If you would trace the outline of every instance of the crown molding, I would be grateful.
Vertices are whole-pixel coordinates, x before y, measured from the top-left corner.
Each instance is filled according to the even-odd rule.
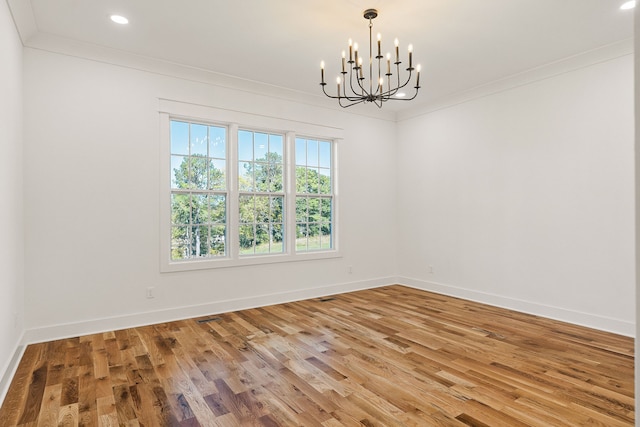
[[[621,57],[633,54],[633,38],[623,40],[549,63],[478,86],[451,95],[446,97],[399,112],[396,117],[398,122],[414,118],[480,98],[529,84],[600,63],[605,62]]]
[[[107,64],[179,79],[250,93],[342,112],[395,122],[396,118],[396,111],[364,108],[351,108],[347,110],[343,109],[333,102],[320,94],[316,95],[212,71],[131,53],[125,51],[43,33],[36,32],[28,38],[24,46],[28,48]]]
[[[38,31],[30,0],[6,0],[16,28],[23,45],[34,36],[38,33]]]

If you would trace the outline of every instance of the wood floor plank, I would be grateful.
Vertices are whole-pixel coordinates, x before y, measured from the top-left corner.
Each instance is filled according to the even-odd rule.
[[[78,426],[140,426],[215,427],[284,426],[353,427],[414,426],[508,426],[557,427],[588,426],[626,427],[634,425],[634,344],[631,338],[396,285],[308,300],[60,340],[27,346],[0,411],[0,425],[10,427]]]

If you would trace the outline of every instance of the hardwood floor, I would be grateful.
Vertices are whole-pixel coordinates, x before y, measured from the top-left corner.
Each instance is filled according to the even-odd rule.
[[[400,286],[387,287],[291,303],[31,345],[27,348],[0,412],[1,426],[328,426],[632,426],[634,422],[633,339]]]

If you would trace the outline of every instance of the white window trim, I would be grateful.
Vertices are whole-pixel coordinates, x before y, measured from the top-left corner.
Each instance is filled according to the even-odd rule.
[[[173,272],[303,261],[337,258],[342,256],[340,249],[340,216],[338,164],[338,141],[343,139],[343,130],[338,128],[268,116],[235,111],[164,99],[159,99],[160,135],[159,153],[160,177],[159,195],[160,203],[160,272]],[[227,169],[227,238],[230,243],[227,248],[227,256],[204,259],[177,261],[171,260],[171,184],[170,161],[170,119],[201,122],[228,126],[228,141],[226,165]],[[239,227],[237,189],[238,164],[237,159],[237,132],[239,127],[284,134],[285,138],[284,150],[285,154],[285,252],[276,254],[239,255],[239,247],[233,239],[237,236]],[[295,252],[296,223],[295,216],[295,144],[296,136],[332,141],[332,151],[333,196],[334,200],[332,229],[333,249],[307,252]]]

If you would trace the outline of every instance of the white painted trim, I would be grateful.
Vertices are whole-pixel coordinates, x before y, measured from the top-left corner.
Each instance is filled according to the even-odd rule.
[[[371,109],[366,106],[354,107],[347,110],[341,108],[335,101],[324,96],[321,92],[314,94],[298,91],[265,83],[177,63],[136,54],[120,50],[35,31],[23,40],[24,47],[33,49],[112,65],[149,73],[225,88],[267,97],[309,105],[335,111],[341,111],[359,116],[364,116],[394,122],[396,115],[395,111],[380,109]],[[15,0],[16,3],[30,3],[26,0]],[[16,26],[21,26],[22,22],[16,22]]]
[[[334,247],[330,250],[303,252],[295,252],[294,240],[285,242],[285,253],[239,256],[239,251],[236,244],[227,245],[227,256],[207,259],[176,261],[170,260],[170,196],[171,192],[170,179],[170,120],[174,118],[183,119],[188,122],[200,121],[205,123],[227,126],[228,143],[227,150],[227,236],[237,236],[239,226],[237,217],[238,207],[236,197],[238,193],[237,182],[237,133],[239,128],[251,130],[261,129],[266,132],[283,134],[286,143],[283,148],[288,165],[285,185],[295,180],[295,151],[292,147],[297,134],[321,140],[330,140],[332,144],[332,181],[334,206],[337,205],[336,185],[337,143],[345,136],[342,128],[315,123],[290,120],[262,114],[256,114],[204,105],[159,98],[159,111],[160,141],[159,148],[160,160],[159,184],[160,207],[160,272],[165,273],[220,268],[337,258],[343,257],[338,244],[338,229],[339,217],[335,208],[332,226]],[[292,222],[293,234],[286,234],[295,237],[295,184],[285,186],[285,200],[293,200],[285,208],[285,226]]]
[[[23,45],[26,45],[29,40],[36,34],[38,33],[38,30],[31,4],[31,1],[19,0],[7,0],[8,6],[18,33]]]
[[[258,307],[327,296],[336,294],[385,286],[395,283],[396,277],[384,277],[380,278],[318,287],[221,301],[217,301],[196,305],[179,307],[122,316],[94,319],[78,322],[54,325],[26,330],[22,340],[23,345],[60,339],[133,327],[160,323]]]
[[[400,111],[397,115],[397,122],[410,119],[474,100],[518,87],[523,86],[600,63],[633,54],[633,39],[629,38],[614,43],[581,53],[550,63],[546,64],[478,86],[447,96],[442,99],[430,101],[424,104],[417,105],[413,108]]]
[[[325,139],[344,139],[344,129],[339,127],[327,125],[323,123],[316,123],[280,117],[235,110],[171,99],[159,98],[159,112],[168,114],[172,116],[180,116],[185,118],[231,124],[236,123],[253,129],[258,127],[262,130],[284,133],[288,131],[307,136]]]
[[[24,333],[22,335],[16,344],[12,353],[13,355],[0,372],[0,407],[4,403],[8,390],[12,380],[14,377],[20,362],[24,354],[26,347],[23,343],[24,339]]]
[[[571,310],[564,308],[546,305],[528,301],[491,294],[445,284],[404,277],[398,278],[398,284],[418,289],[445,295],[525,313],[609,332],[631,337],[635,337],[635,324],[627,321]]]

